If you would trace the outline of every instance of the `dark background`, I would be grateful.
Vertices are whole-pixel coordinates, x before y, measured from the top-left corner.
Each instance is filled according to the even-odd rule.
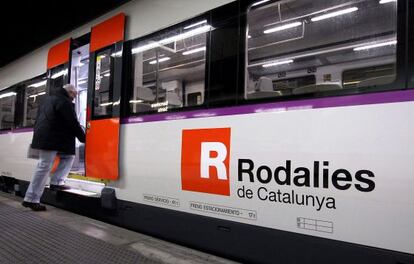
[[[99,0],[101,1],[79,0],[64,1],[56,0],[52,1],[48,0],[41,0],[37,1],[33,0],[26,1],[18,0],[1,2],[2,15],[0,17],[1,32],[0,47],[0,68],[24,55],[69,32],[123,4],[131,0]]]

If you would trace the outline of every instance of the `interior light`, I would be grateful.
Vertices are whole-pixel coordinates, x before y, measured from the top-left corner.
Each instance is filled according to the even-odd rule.
[[[198,22],[185,27],[184,28],[184,29],[188,29],[202,24],[207,23],[207,20],[203,20],[203,21]]]
[[[247,36],[249,40],[251,37],[250,35]]]
[[[210,25],[207,25],[200,27],[186,32],[181,34],[176,35],[162,40],[158,41],[159,44],[164,45],[170,43],[175,42],[179,40],[185,39],[190,37],[204,33],[210,30],[211,26]]]
[[[287,24],[280,26],[279,26],[262,31],[264,32],[262,33],[267,34],[275,32],[284,30],[302,25],[302,22],[295,22]]]
[[[87,80],[81,80],[83,81],[79,81],[78,84],[78,85],[82,84],[87,83]]]
[[[190,50],[186,51],[181,54],[186,55],[187,55],[195,53],[202,51],[205,51],[206,49],[206,47],[204,46],[202,47],[197,48]]]
[[[379,4],[383,4],[392,2],[396,2],[398,0],[380,0],[379,3]]]
[[[2,94],[1,93],[0,98],[11,97],[9,96],[14,96],[18,93],[13,92],[9,92],[7,93]]]
[[[28,87],[35,87],[36,88],[42,86],[46,84],[47,80],[45,80],[43,81],[29,85]]]
[[[170,57],[162,57],[164,58],[160,58],[158,61],[158,62],[162,62],[170,60]],[[156,64],[157,62],[157,60],[153,60],[148,63],[150,64]]]
[[[141,52],[148,50],[180,40],[187,38],[207,32],[211,29],[211,25],[204,25],[206,26],[199,27],[189,31],[161,40],[157,42],[152,42],[148,44],[134,48],[131,51],[132,55],[133,54]]]
[[[55,79],[63,75],[66,75],[68,71],[66,68],[65,70],[63,70],[51,76],[52,79]]]
[[[144,101],[142,100],[130,100],[129,103],[141,103]]]
[[[278,59],[281,60],[285,60],[289,59],[294,60],[308,57],[313,56],[317,56],[322,54],[326,54],[334,52],[349,50],[367,45],[375,44],[377,43],[367,43],[365,44],[356,44],[346,45],[336,48],[331,48],[322,50],[318,50],[313,52],[301,53],[298,54],[293,56],[289,56],[288,58],[284,59]],[[261,66],[264,64],[270,63],[267,61],[263,61],[259,62],[247,65],[248,68]],[[390,42],[395,41],[395,38],[391,38],[387,39],[384,39],[384,42]],[[270,57],[269,60],[271,60]]]
[[[155,48],[159,46],[160,46],[158,42],[153,42],[139,47],[133,48],[131,51],[132,54],[138,53],[148,50]]]
[[[107,73],[102,76],[109,77],[110,75],[110,73]]]
[[[264,64],[261,66],[265,68],[270,67],[280,65],[292,63],[294,61],[291,59],[289,60],[281,61],[277,61],[265,64]]]
[[[252,7],[255,6],[259,5],[263,3],[269,2],[271,0],[263,0],[258,2],[257,2],[252,5]]]
[[[113,102],[106,102],[108,103],[103,103],[99,105],[101,106],[108,106],[113,104]]]
[[[369,49],[381,47],[386,46],[395,45],[397,44],[397,40],[392,40],[394,41],[391,41],[379,43],[364,44],[363,46],[357,47],[352,50],[356,51],[367,50]]]
[[[46,94],[46,92],[39,92],[41,93],[37,93],[29,96],[29,98],[33,98],[38,96]]]
[[[349,8],[340,10],[330,13],[325,14],[320,16],[318,16],[311,18],[311,21],[315,22],[318,21],[334,17],[341,15],[346,14],[357,11],[359,9],[356,7],[353,7]]]
[[[344,82],[343,85],[351,85],[358,84],[362,81],[353,81],[349,82]]]

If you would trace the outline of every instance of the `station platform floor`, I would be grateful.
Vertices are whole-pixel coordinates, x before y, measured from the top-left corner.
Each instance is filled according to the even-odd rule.
[[[6,193],[0,192],[0,263],[11,263],[15,264],[26,263],[83,263],[120,263],[124,264],[131,263],[157,264],[162,263],[196,264],[200,263],[219,264],[236,264],[236,262],[181,246],[132,231],[95,220],[47,205],[47,211],[41,212],[35,212],[28,208],[21,206],[22,198]]]

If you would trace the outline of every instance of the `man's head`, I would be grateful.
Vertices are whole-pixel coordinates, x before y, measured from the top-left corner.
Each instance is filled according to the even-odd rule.
[[[63,89],[65,89],[69,95],[70,98],[73,99],[77,96],[77,90],[74,85],[70,84],[67,84],[63,86]]]

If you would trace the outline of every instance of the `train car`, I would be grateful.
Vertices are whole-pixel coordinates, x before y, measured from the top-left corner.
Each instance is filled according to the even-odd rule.
[[[145,0],[130,2],[0,69],[0,169],[2,190],[24,195],[37,160],[28,152],[38,107],[46,96],[65,83],[73,83],[79,90],[76,106],[79,119],[86,128],[86,144],[78,142],[73,172],[66,181],[73,188],[65,192],[45,190],[43,202],[124,227],[239,261],[251,263],[414,263],[414,170],[410,163],[414,153],[414,125],[411,119],[414,114],[414,2],[407,0],[267,0],[154,1]]]

